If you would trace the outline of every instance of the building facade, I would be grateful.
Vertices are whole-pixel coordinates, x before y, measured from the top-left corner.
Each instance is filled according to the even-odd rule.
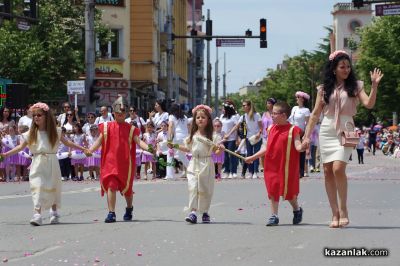
[[[365,5],[361,8],[356,8],[350,3],[335,3],[332,13],[333,17],[333,33],[331,37],[331,47],[332,51],[339,50],[345,50],[352,56],[353,60],[357,60],[357,53],[355,49],[351,46],[351,41],[359,42],[360,39],[356,31],[358,27],[362,27],[371,23],[372,17],[372,10],[370,5]]]
[[[96,80],[94,86],[100,90],[99,94],[100,98],[96,103],[97,106],[104,105],[111,105],[119,93],[128,99],[130,104],[135,106],[145,115],[153,109],[155,99],[167,99],[169,91],[175,91],[175,98],[181,101],[187,100],[188,93],[187,82],[187,62],[186,39],[176,40],[169,50],[168,39],[169,28],[177,35],[186,35],[186,0],[119,0],[118,5],[112,4],[96,5],[96,9],[101,9],[103,13],[102,22],[108,26],[114,34],[113,40],[105,44],[96,42],[97,57],[96,62]],[[169,88],[167,80],[168,76],[172,76],[172,88]]]

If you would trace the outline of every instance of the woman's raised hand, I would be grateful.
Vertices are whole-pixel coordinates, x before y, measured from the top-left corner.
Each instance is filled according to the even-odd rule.
[[[370,71],[371,81],[373,86],[377,86],[381,80],[383,76],[383,74],[380,69],[376,68],[375,67],[374,71]]]

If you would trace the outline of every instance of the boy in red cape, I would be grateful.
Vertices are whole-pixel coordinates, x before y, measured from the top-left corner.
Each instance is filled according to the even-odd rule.
[[[272,115],[273,125],[268,128],[268,134],[267,145],[255,154],[246,158],[246,163],[250,163],[265,154],[264,165],[264,176],[266,187],[271,204],[271,208],[272,214],[266,225],[269,226],[279,225],[278,213],[279,199],[281,195],[285,201],[287,199],[293,208],[293,224],[299,224],[302,220],[303,209],[299,205],[297,199],[299,192],[299,152],[303,150],[300,138],[301,128],[290,124],[287,120],[290,115],[290,106],[284,102],[279,102],[274,105]]]
[[[101,191],[102,197],[106,192],[109,212],[105,220],[106,223],[112,223],[116,221],[115,209],[116,201],[116,191],[119,191],[125,198],[127,206],[123,220],[128,221],[132,220],[133,204],[133,191],[132,189],[136,166],[136,143],[144,150],[152,152],[152,149],[145,143],[138,138],[141,130],[125,122],[127,104],[125,99],[121,95],[119,98],[112,104],[115,121],[103,123],[99,125],[99,129],[100,135],[89,150],[92,153],[101,146],[101,172],[100,177]]]

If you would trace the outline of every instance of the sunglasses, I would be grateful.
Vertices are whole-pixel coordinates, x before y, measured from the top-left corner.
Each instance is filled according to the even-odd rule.
[[[67,114],[67,116],[73,116],[73,114]]]
[[[63,107],[69,109],[71,107],[69,106],[65,106]]]
[[[283,112],[272,112],[272,115],[278,115],[283,114]]]
[[[128,111],[133,112],[137,112],[135,110],[131,109]]]

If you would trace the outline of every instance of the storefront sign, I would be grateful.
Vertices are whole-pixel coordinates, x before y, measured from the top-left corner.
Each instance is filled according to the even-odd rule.
[[[95,76],[98,77],[105,77],[122,78],[123,76],[123,64],[121,61],[105,60],[97,60],[95,64]]]
[[[131,85],[129,81],[125,80],[101,80],[97,79],[99,80],[95,80],[94,87],[98,88],[113,89],[126,89],[131,88]]]

